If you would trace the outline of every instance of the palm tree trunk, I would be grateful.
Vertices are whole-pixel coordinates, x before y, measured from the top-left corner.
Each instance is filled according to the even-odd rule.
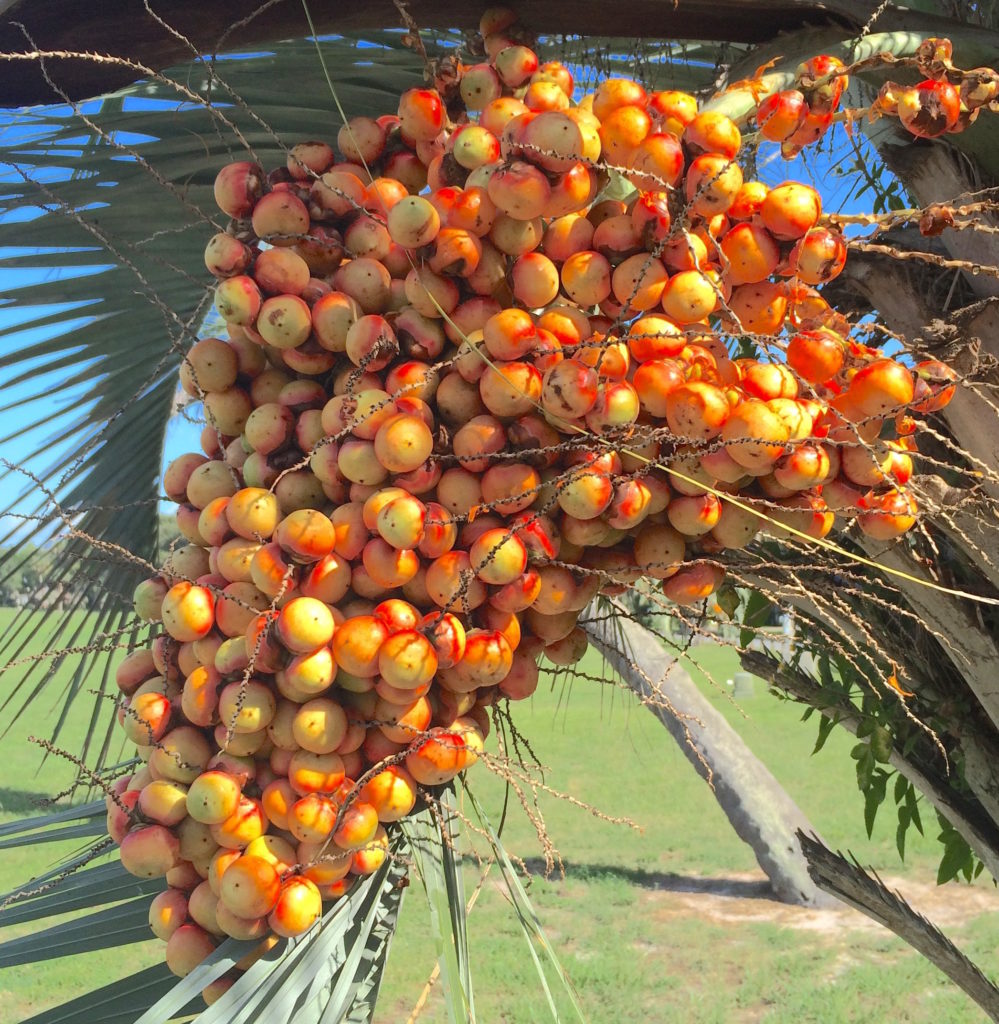
[[[816,887],[810,876],[795,832],[815,833],[812,824],[771,773],[703,695],[679,663],[669,659],[658,638],[640,624],[623,616],[613,621],[603,616],[580,621],[594,646],[674,738],[697,773],[708,782],[715,797],[738,836],[749,845],[778,898],[785,902],[813,907],[833,905],[835,901]]]

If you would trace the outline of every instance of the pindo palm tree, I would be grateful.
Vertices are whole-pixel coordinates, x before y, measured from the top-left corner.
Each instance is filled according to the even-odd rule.
[[[528,802],[535,780],[506,700],[531,694],[542,647],[549,675],[567,674],[589,642],[679,742],[785,899],[816,904],[834,893],[901,933],[999,1020],[999,994],[955,949],[868,876],[822,848],[806,819],[704,699],[680,665],[700,635],[735,645],[746,667],[819,719],[819,746],[836,726],[851,731],[867,829],[884,803],[895,805],[899,851],[931,807],[941,826],[940,881],[999,872],[999,667],[995,362],[999,352],[999,131],[994,4],[928,1],[911,10],[843,1],[553,3],[523,14],[427,4],[282,5],[136,5],[113,19],[55,0],[7,5],[0,26],[3,309],[4,580],[45,564],[3,639],[2,714],[9,729],[63,671],[47,756],[71,756],[79,777],[53,813],[0,824],[0,848],[78,839],[73,857],[13,889],[0,903],[0,923],[38,929],[0,945],[4,967],[164,937],[167,961],[34,1016],[31,1023],[158,1022],[196,1013],[198,1022],[370,1021],[406,886],[422,883],[450,1020],[475,1020],[459,839],[476,835],[522,926],[550,1012],[585,1013],[464,770],[481,756]],[[511,106],[502,120],[444,151],[439,131],[491,88]],[[509,224],[486,256],[456,187],[472,175]],[[333,154],[335,140],[348,163],[318,201],[336,227],[313,234],[297,183],[326,172]],[[475,336],[455,306],[481,259],[476,295],[520,310]],[[415,362],[446,356],[449,386],[397,401],[387,392],[421,386],[397,361],[399,336]],[[383,302],[335,275],[345,252],[385,273]],[[371,721],[381,729],[361,796],[339,789]],[[203,456],[162,467],[175,432],[207,424]],[[238,408],[215,399],[235,382],[242,358],[269,375]],[[571,344],[585,305],[601,340],[572,348],[573,373],[546,374]],[[391,167],[368,146],[399,110],[402,142]],[[582,243],[548,222],[594,203]],[[69,718],[89,718],[82,750],[62,750]],[[768,626],[781,612],[797,622],[794,644],[777,643]],[[386,214],[430,172],[435,194]],[[231,360],[234,372],[217,393],[198,383]],[[165,500],[181,503],[172,540],[161,535]],[[542,346],[533,323],[563,289]],[[528,91],[537,120],[506,129]],[[607,78],[615,80],[568,117],[553,117]],[[783,187],[768,164],[803,153]],[[273,750],[252,788],[244,775],[260,749]],[[273,240],[250,277],[241,275],[261,236]],[[384,177],[352,191],[369,156]],[[552,517],[517,519],[539,493]],[[339,665],[345,707],[323,697]],[[150,765],[122,749],[120,725]],[[344,352],[353,383],[333,384]],[[294,377],[298,392],[282,406],[275,396]],[[501,752],[480,749],[491,722]],[[629,347],[614,334],[641,321]],[[551,574],[530,578],[529,553]]]

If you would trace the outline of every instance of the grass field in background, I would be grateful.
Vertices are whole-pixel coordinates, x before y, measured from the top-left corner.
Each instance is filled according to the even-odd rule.
[[[542,794],[539,803],[549,835],[565,861],[565,877],[534,875],[529,893],[592,1024],[619,1022],[874,1022],[899,1020],[931,1024],[961,1024],[985,1019],[972,1003],[901,942],[849,910],[809,911],[782,906],[766,897],[763,875],[682,753],[655,719],[617,686],[580,680],[545,688],[515,709],[517,723],[546,767],[546,784],[611,816],[629,817],[639,829],[608,823],[565,801]],[[938,853],[929,812],[925,839],[912,833],[904,865],[895,851],[893,811],[887,807],[868,841],[849,752],[853,738],[835,734],[814,758],[815,724],[799,722],[801,709],[773,698],[757,680],[754,696],[735,704],[724,684],[737,669],[734,652],[714,645],[693,649],[693,672],[710,697],[795,799],[830,845],[850,852],[891,878],[990,974],[999,937],[999,921],[989,913],[995,901],[990,883],[934,889]],[[530,1024],[551,1019],[519,926],[494,871],[469,918],[477,1008],[481,1024]],[[159,960],[162,944],[149,942],[0,973],[0,1019],[13,1021]],[[74,768],[41,756],[25,737],[50,732],[70,667],[64,666],[0,743],[2,820],[28,813],[34,798],[64,788]],[[382,992],[376,1024],[403,1024],[433,968],[435,955],[422,891],[415,876],[405,901]],[[73,845],[0,851],[4,889],[44,869]],[[540,869],[540,847],[532,827],[513,801],[503,833],[508,850]],[[495,824],[499,820],[503,786],[480,765],[468,780]],[[88,727],[94,698],[85,694],[68,721],[59,745],[76,750]],[[419,1020],[434,1024],[447,1020],[433,993]],[[589,674],[603,675],[601,660],[591,652],[581,668]],[[13,670],[0,679],[0,696],[9,696],[17,676]],[[467,893],[479,877],[473,861],[467,857]],[[0,635],[12,614],[0,609]]]

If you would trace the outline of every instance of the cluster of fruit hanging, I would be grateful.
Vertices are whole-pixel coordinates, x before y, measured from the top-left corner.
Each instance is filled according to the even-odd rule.
[[[984,109],[999,114],[999,71],[985,66],[966,71],[954,67],[952,44],[948,39],[928,38],[920,44],[913,58],[898,59],[887,53],[875,55],[860,64],[912,65],[926,78],[915,85],[903,85],[890,81],[885,83],[867,114],[872,119],[884,116],[897,118],[905,130],[916,137],[931,138],[963,132],[975,122]],[[797,88],[770,93],[758,106],[756,113],[757,126],[761,137],[781,144],[782,156],[792,159],[806,146],[818,140],[832,125],[837,101],[842,91],[843,65],[833,57],[819,56],[798,69]],[[862,112],[852,111],[849,116],[857,116]]]
[[[205,255],[229,337],[196,342],[182,367],[182,387],[205,404],[203,451],[174,460],[162,481],[187,542],[135,593],[136,612],[164,632],[120,667],[121,725],[147,764],[109,795],[109,827],[129,871],[168,879],[150,917],[173,971],[186,974],[224,937],[294,936],[386,856],[386,826],[411,812],[422,788],[443,784],[478,759],[495,700],[527,698],[537,686],[539,657],[566,666],[587,648],[577,617],[598,591],[617,593],[641,576],[657,579],[671,601],[697,603],[721,583],[720,551],[747,545],[760,529],[823,537],[841,508],[872,538],[893,538],[913,525],[911,413],[938,409],[954,392],[945,366],[910,367],[846,338],[849,327],[815,290],[843,269],[845,240],[820,222],[820,197],[810,186],[743,181],[739,128],[724,115],[698,111],[694,97],[612,78],[576,103],[571,73],[521,43],[509,11],[484,16],[484,62],[441,67],[437,87],[406,91],[395,115],[352,118],[332,145],[304,142],[270,175],[253,162],[230,163],[217,175],[216,199],[233,224],[210,240]],[[845,85],[832,58],[818,58],[798,69],[805,118],[787,137],[795,146],[821,135]],[[725,340],[752,334],[772,356],[733,359]],[[611,167],[637,189],[629,200],[599,199]]]

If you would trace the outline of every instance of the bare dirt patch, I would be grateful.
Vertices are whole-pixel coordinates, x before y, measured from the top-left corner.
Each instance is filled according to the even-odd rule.
[[[766,877],[761,873],[741,873],[722,878],[699,878],[687,876],[662,876],[660,882],[643,893],[642,902],[647,911],[662,919],[689,915],[717,923],[769,923],[805,931],[833,934],[844,929],[878,932],[881,926],[848,906],[818,909],[788,905],[774,898]],[[921,880],[909,877],[883,876],[882,880],[891,889],[896,891],[918,912],[943,929],[961,927],[979,915],[999,912],[999,892],[984,885],[962,885],[955,883],[939,887],[930,879]]]

